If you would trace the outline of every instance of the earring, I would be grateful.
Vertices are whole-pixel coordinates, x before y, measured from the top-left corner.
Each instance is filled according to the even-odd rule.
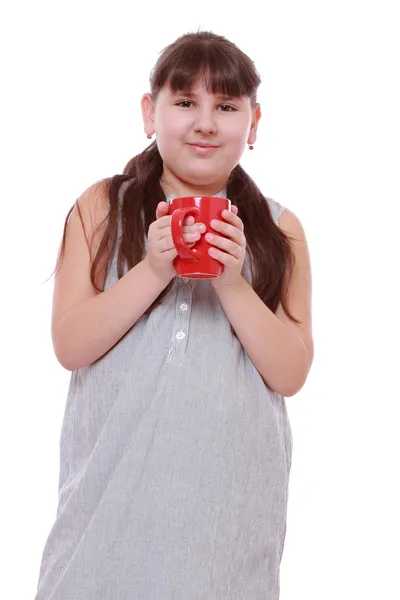
[[[152,139],[152,135],[151,134],[147,134],[147,138],[150,139]]]
[[[250,145],[248,146],[249,150],[253,150],[254,148],[254,146],[252,145]]]

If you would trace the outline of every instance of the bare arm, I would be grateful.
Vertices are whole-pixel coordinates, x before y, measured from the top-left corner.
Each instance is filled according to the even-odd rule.
[[[166,286],[152,271],[144,260],[123,276],[120,280],[107,290],[69,309],[58,321],[54,322],[52,330],[54,348],[59,362],[67,369],[72,371],[89,365],[103,355],[118,342],[143,314]]]
[[[301,324],[296,324],[288,318],[280,303],[275,314],[265,305],[247,282],[241,277],[236,284],[216,289],[221,303],[238,337],[253,363],[269,387],[284,396],[294,396],[301,388],[305,382],[312,364],[314,351],[312,334],[311,303],[311,268],[307,242],[301,223],[293,213],[286,209],[280,219],[279,226],[297,240],[292,243],[296,261],[292,280],[288,294],[287,304],[291,314],[300,320]]]
[[[306,379],[310,366],[310,359],[308,351],[301,337],[293,329],[288,327],[265,305],[245,279],[241,282],[234,286],[218,289],[217,293],[224,309],[241,343],[264,380],[271,389],[284,396],[292,396],[302,387]]]
[[[93,241],[95,249],[104,230],[100,230],[95,238],[96,229],[107,214],[108,206],[107,187],[101,182],[87,189],[78,200],[82,221],[75,206],[67,226],[65,253],[56,278],[54,286],[52,320],[52,336],[54,349],[58,360],[67,370],[74,370],[87,366],[99,358],[115,345],[142,315],[168,283],[159,279],[145,262],[140,263],[128,272],[107,291],[99,292],[90,282],[91,257],[89,251],[89,246]],[[101,290],[104,286],[105,271],[101,271],[96,283]]]
[[[90,277],[91,258],[88,245],[94,239],[94,249],[102,236],[102,229],[96,234],[97,226],[103,222],[108,210],[107,188],[100,182],[84,192],[78,201],[81,212],[84,228],[75,206],[67,227],[65,254],[55,280],[53,301],[52,324],[52,336],[54,349],[58,360],[67,370],[75,370],[89,365],[101,357],[118,342],[143,314],[168,284],[175,274],[172,262],[176,254],[170,234],[170,219],[167,215],[168,207],[167,203],[160,203],[156,220],[151,226],[149,233],[149,251],[145,259],[131,269],[111,287],[105,291],[100,292],[91,284]],[[105,273],[104,270],[96,283],[100,290],[104,288]],[[186,234],[185,238],[187,242],[194,240],[196,234]]]

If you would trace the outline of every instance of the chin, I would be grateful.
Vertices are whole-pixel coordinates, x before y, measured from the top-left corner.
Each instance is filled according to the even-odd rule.
[[[180,178],[194,185],[213,185],[217,181],[222,179],[223,177],[220,170],[212,169],[200,169],[198,168],[191,170],[186,170],[178,175]],[[226,177],[228,180],[229,174]]]

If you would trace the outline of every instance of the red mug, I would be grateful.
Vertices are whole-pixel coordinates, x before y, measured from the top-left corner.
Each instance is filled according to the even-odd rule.
[[[181,197],[175,198],[171,201],[169,213],[172,217],[171,222],[172,237],[178,254],[174,261],[174,266],[179,276],[187,278],[210,279],[220,276],[223,271],[223,265],[209,255],[208,250],[213,246],[206,241],[205,236],[206,232],[217,233],[209,226],[212,219],[222,220],[222,210],[231,210],[231,202],[228,198],[218,197],[194,196],[196,197]],[[193,216],[196,223],[204,223],[206,230],[192,248],[188,247],[183,238],[183,222],[187,216]]]

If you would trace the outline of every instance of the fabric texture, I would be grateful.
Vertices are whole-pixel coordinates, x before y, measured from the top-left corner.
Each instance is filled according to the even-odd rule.
[[[86,368],[72,372],[60,437],[59,499],[56,517],[44,548],[35,600],[273,600],[279,599],[279,572],[285,537],[289,476],[292,453],[292,436],[284,398],[267,387],[234,333],[209,280],[186,280],[176,277],[165,301],[148,316],[142,316],[126,335],[98,361]],[[270,212],[276,224],[285,207],[267,197]],[[107,275],[105,289],[117,282],[116,254]]]

